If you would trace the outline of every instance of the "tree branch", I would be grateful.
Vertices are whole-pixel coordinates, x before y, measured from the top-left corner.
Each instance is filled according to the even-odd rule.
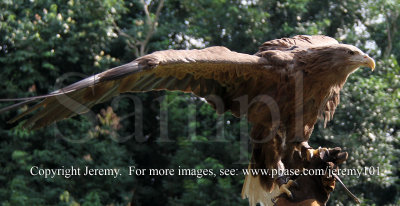
[[[133,36],[128,34],[121,30],[118,26],[114,21],[112,22],[115,29],[118,33],[119,35],[124,37],[127,38],[127,46],[135,51],[134,52],[134,53],[136,57],[142,56],[146,54],[148,49],[147,46],[151,38],[154,34],[157,26],[158,26],[158,20],[161,13],[161,11],[164,5],[164,0],[160,0],[158,5],[156,11],[154,19],[152,19],[148,7],[149,6],[144,0],[140,0],[141,4],[142,3],[146,21],[145,23],[147,28],[146,36],[145,36],[144,40],[141,41],[137,39]]]
[[[127,38],[127,40],[126,42],[128,47],[134,50],[134,53],[136,57],[138,57],[140,56],[137,43],[134,42],[138,42],[138,40],[132,36],[122,31],[119,27],[115,22],[116,21],[112,21],[114,28],[118,33],[119,35]]]
[[[154,20],[152,20],[150,14],[148,10],[148,6],[149,5],[145,4],[144,0],[141,0],[142,5],[143,3],[143,8],[145,12],[147,21],[146,23],[149,28],[149,29],[144,40],[139,44],[141,44],[140,51],[141,56],[147,53],[147,45],[154,33],[157,26],[159,17],[164,3],[164,0],[160,0],[156,11]]]
[[[393,46],[393,40],[394,36],[397,31],[397,29],[396,20],[397,20],[399,16],[399,12],[398,11],[392,11],[389,16],[389,14],[387,13],[385,13],[386,22],[387,32],[387,38],[388,44],[386,48],[383,56],[385,59],[389,57],[391,53]],[[394,12],[394,14],[392,13]]]

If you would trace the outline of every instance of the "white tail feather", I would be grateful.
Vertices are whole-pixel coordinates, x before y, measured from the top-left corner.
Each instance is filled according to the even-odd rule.
[[[261,185],[259,180],[259,176],[246,175],[244,183],[242,189],[242,194],[241,192],[242,199],[248,198],[249,200],[249,205],[252,206],[256,206],[257,202],[261,204],[261,206],[268,206],[273,205],[272,198],[276,197],[279,193],[279,191],[278,187],[274,187],[272,191],[270,192],[266,192]]]

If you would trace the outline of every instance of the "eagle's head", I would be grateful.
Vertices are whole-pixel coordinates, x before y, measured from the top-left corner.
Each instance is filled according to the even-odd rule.
[[[301,59],[309,71],[317,73],[318,72],[329,73],[333,75],[345,76],[346,77],[360,67],[368,67],[374,70],[375,68],[375,61],[370,57],[355,46],[344,44],[334,44],[332,45],[322,46],[318,47],[310,48],[308,50]]]
[[[343,44],[337,44],[339,45],[335,45],[331,48],[334,54],[333,55],[333,59],[339,62],[340,65],[338,65],[339,69],[344,69],[346,73],[350,73],[354,72],[357,68],[362,67],[368,67],[372,70],[376,69],[375,68],[375,63],[374,59],[373,59],[356,47],[351,45]]]

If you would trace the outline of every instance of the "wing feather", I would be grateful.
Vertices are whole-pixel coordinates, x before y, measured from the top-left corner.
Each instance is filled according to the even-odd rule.
[[[326,127],[327,123],[331,120],[332,120],[337,106],[339,105],[340,101],[340,87],[336,87],[332,89],[332,93],[327,100],[325,105],[324,108],[323,114],[324,122],[324,127]],[[321,114],[320,116],[322,116]]]
[[[155,90],[178,90],[186,92],[191,92],[201,97],[206,97],[212,95],[217,95],[221,97],[226,105],[231,105],[232,98],[242,94],[237,92],[237,88],[245,81],[261,75],[269,81],[273,81],[278,76],[274,72],[263,67],[267,62],[261,57],[233,52],[224,47],[212,47],[201,50],[169,50],[156,52],[139,58],[134,61],[92,76],[43,96],[27,98],[22,102],[4,109],[4,111],[27,104],[35,100],[41,99],[42,101],[10,120],[11,123],[19,120],[29,114],[40,109],[24,123],[25,127],[39,128],[69,117],[87,112],[94,105],[105,101],[124,92],[141,92]],[[245,92],[254,88],[242,88],[239,90]],[[232,108],[228,106],[225,110],[231,110]]]
[[[333,38],[327,36],[319,35],[315,35],[311,36],[307,35],[298,35],[291,38],[284,38],[271,40],[264,43],[263,43],[259,49],[259,52],[270,50],[291,50],[299,48],[300,49],[307,49],[313,47],[317,47],[330,45],[335,44],[339,44],[339,42]]]

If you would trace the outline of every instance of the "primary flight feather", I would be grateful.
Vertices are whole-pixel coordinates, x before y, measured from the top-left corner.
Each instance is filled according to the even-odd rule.
[[[332,119],[339,100],[340,91],[349,75],[361,66],[375,68],[374,60],[354,46],[338,43],[335,39],[324,36],[312,36],[300,35],[295,37],[272,40],[264,43],[255,55],[243,54],[231,51],[224,47],[212,47],[200,50],[172,50],[160,51],[144,56],[124,65],[110,69],[43,96],[12,100],[23,100],[23,102],[4,108],[2,112],[39,100],[43,100],[8,122],[14,122],[37,110],[29,119],[24,122],[24,127],[39,128],[69,117],[86,112],[94,105],[106,101],[115,96],[127,92],[143,92],[157,90],[167,90],[189,92],[204,98],[220,113],[229,111],[236,116],[246,115],[252,124],[251,139],[253,144],[252,161],[248,168],[258,169],[280,169],[296,167],[293,158],[294,152],[309,147],[307,143],[318,118],[324,119],[325,124]],[[246,177],[242,192],[242,197],[248,197],[251,205],[258,203],[268,204],[271,200],[264,194],[278,188],[276,178],[269,176],[250,176]]]

